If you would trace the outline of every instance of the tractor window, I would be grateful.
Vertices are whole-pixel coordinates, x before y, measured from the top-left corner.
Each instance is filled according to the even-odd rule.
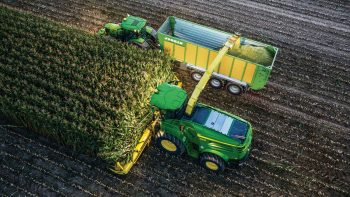
[[[192,119],[191,117],[192,121],[193,121],[199,124],[204,125],[209,115],[211,110],[206,108],[196,107],[195,112],[193,114]]]
[[[235,120],[231,126],[228,134],[231,138],[238,139],[242,141],[246,140],[245,139],[246,134],[249,128],[249,125],[246,123],[239,120]]]
[[[215,131],[223,134],[231,138],[236,139],[242,141],[246,140],[245,139],[246,134],[249,128],[248,124],[233,117],[229,116],[225,114],[208,108],[200,107],[196,107],[192,117],[188,118],[190,119],[194,122],[195,122],[206,127]]]

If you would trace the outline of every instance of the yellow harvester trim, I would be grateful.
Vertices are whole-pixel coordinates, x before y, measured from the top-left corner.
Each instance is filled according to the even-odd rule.
[[[116,162],[114,166],[111,170],[117,174],[123,175],[128,174],[128,173],[134,164],[135,164],[145,148],[150,143],[153,132],[156,125],[159,120],[159,112],[155,112],[154,115],[156,117],[146,129],[144,130],[142,135],[132,154],[132,157],[130,161],[122,164],[122,162]],[[182,88],[182,82],[180,82],[176,77],[178,87]]]
[[[142,136],[141,137],[132,154],[132,157],[130,161],[124,164],[123,164],[120,162],[116,162],[114,168],[115,169],[110,169],[114,172],[118,174],[124,175],[128,173],[132,167],[136,162],[145,148],[150,142],[151,140],[152,132],[158,120],[157,119],[153,121],[152,122],[149,127],[147,127],[144,131]]]
[[[220,50],[215,58],[209,66],[199,82],[196,86],[188,102],[186,109],[186,113],[187,115],[191,115],[194,107],[195,106],[199,96],[209,80],[212,74],[216,69],[220,63],[224,56],[228,51],[230,49],[235,45],[236,46],[240,44],[240,36],[238,35],[233,35],[233,36],[229,38],[222,49]]]

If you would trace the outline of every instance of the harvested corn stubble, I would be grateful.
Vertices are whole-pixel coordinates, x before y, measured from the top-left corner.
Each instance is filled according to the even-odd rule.
[[[132,46],[115,41],[108,41],[82,31],[74,29],[31,15],[0,7],[0,18],[2,22],[0,32],[0,111],[1,115],[22,124],[32,130],[71,147],[75,150],[97,155],[108,161],[127,159],[135,146],[143,130],[151,119],[149,104],[150,96],[157,85],[173,78],[170,59],[158,51],[152,50],[144,51]]]

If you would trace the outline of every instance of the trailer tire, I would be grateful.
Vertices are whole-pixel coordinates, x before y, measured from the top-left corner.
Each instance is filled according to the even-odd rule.
[[[243,93],[244,89],[242,86],[234,83],[228,83],[226,87],[226,89],[230,94],[237,95],[241,95]]]
[[[159,131],[156,136],[156,143],[159,148],[163,151],[170,154],[171,155],[176,155],[178,156],[183,154],[185,150],[185,148],[182,142],[178,139],[172,135],[164,132],[163,131]]]
[[[199,82],[202,76],[202,73],[196,71],[192,71],[194,72],[191,72],[191,78],[195,81]]]
[[[220,79],[216,78],[212,78],[209,80],[209,84],[212,88],[219,89],[223,87],[223,83]]]
[[[226,166],[225,161],[220,157],[214,154],[209,153],[205,153],[200,156],[200,165],[204,168],[211,171],[216,172],[220,172],[224,171],[224,170]]]

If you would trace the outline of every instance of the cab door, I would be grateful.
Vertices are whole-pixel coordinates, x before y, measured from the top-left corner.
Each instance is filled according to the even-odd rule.
[[[180,131],[184,134],[185,138],[186,138],[184,143],[185,143],[186,148],[189,155],[196,158],[199,156],[199,149],[198,145],[199,139],[196,131],[192,124],[181,123],[179,127]]]

